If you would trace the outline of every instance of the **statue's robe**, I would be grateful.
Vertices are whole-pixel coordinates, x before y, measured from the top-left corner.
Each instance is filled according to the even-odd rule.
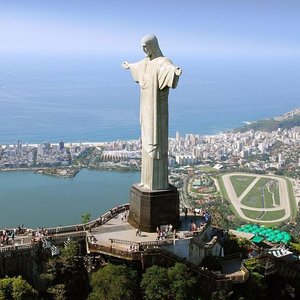
[[[164,190],[169,188],[168,177],[168,98],[169,88],[176,88],[179,77],[175,74],[176,68],[168,58],[161,56],[151,60],[147,58],[141,61],[130,65],[130,69],[134,80],[140,84],[140,116],[142,147],[142,157],[141,186],[151,190]]]

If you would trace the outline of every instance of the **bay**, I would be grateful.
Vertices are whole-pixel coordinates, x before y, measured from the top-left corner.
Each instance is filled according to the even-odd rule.
[[[0,228],[22,226],[35,228],[40,227],[47,227],[63,225],[76,224],[81,222],[81,215],[85,212],[91,213],[91,218],[93,219],[114,207],[128,202],[131,184],[140,181],[140,172],[135,172],[127,173],[104,171],[97,171],[82,169],[73,179],[68,179],[37,174],[29,171],[14,171],[0,172],[0,203],[1,207]]]
[[[136,139],[140,137],[139,114],[139,87],[133,80],[129,72],[121,68],[120,64],[125,60],[132,62],[138,61],[142,57],[104,56],[79,56],[78,57],[54,56],[21,56],[1,57],[0,70],[0,144],[13,143],[18,141],[33,143],[52,142],[107,141]],[[173,62],[184,70],[176,91],[170,90],[169,107],[169,135],[174,137],[177,130],[181,133],[212,134],[241,126],[243,122],[277,116],[299,107],[300,99],[300,61],[292,57],[203,57],[171,56]],[[1,208],[0,227],[24,225],[28,227],[64,225],[80,222],[82,212],[90,212],[93,218],[114,206],[128,201],[131,183],[139,181],[139,173],[127,173],[101,172],[83,170],[72,180],[43,176],[29,172],[10,172],[0,173],[0,202]]]
[[[133,80],[128,70],[122,69],[120,65],[123,60],[136,61],[143,57],[104,56],[38,56],[3,57],[0,66],[0,144],[22,142],[36,143],[51,142],[107,141],[136,139],[140,136],[139,115],[139,86]],[[204,134],[213,134],[240,126],[246,121],[251,121],[263,118],[278,116],[299,106],[300,100],[300,86],[297,81],[300,76],[300,61],[290,57],[201,57],[183,57],[171,55],[174,63],[182,67],[183,72],[176,90],[171,90],[169,100],[170,136],[174,137],[177,130],[183,135],[187,133]]]

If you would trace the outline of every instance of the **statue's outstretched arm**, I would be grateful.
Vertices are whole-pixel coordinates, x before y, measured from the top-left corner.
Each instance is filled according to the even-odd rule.
[[[179,76],[182,74],[182,69],[180,67],[176,67],[175,73],[178,77]]]
[[[128,69],[130,68],[130,64],[127,62],[123,62],[121,65],[123,68]]]

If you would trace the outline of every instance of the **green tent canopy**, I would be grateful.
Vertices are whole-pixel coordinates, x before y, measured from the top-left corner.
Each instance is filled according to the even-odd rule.
[[[275,242],[277,243],[282,242],[286,244],[290,242],[291,238],[291,237],[290,233],[277,229],[273,229],[265,226],[264,225],[260,226],[256,224],[245,224],[238,228],[237,227],[237,231],[241,231],[243,232],[255,234],[255,237],[252,238],[251,241],[258,243],[262,241],[265,237],[269,242]]]
[[[261,242],[264,238],[259,236],[254,236],[251,240],[252,242],[257,243]]]

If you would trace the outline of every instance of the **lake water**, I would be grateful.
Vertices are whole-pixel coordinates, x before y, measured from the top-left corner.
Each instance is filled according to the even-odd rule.
[[[95,218],[117,205],[127,203],[129,199],[130,188],[132,184],[140,181],[140,172],[126,173],[102,171],[95,171],[83,169],[73,179],[68,179],[37,174],[25,171],[13,172],[0,172],[0,203],[1,207],[0,228],[18,226],[24,224],[25,227],[41,227],[72,224],[81,223],[81,215],[85,212],[91,213],[92,218]]]

